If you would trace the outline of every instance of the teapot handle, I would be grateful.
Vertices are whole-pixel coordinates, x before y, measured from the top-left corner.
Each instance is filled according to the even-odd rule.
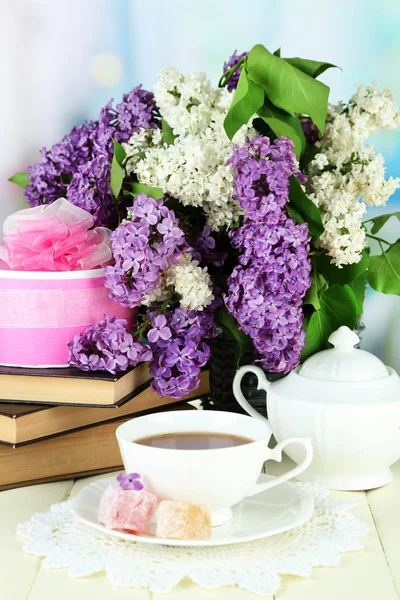
[[[237,401],[244,410],[251,416],[260,420],[269,422],[268,419],[260,414],[252,407],[244,396],[241,390],[241,381],[244,375],[250,372],[256,375],[257,379],[257,389],[259,390],[264,389],[266,392],[271,384],[266,378],[261,368],[251,365],[247,365],[239,368],[235,375],[233,383],[233,392]]]

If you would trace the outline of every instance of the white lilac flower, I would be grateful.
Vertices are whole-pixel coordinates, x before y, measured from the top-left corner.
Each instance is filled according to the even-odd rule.
[[[167,69],[158,74],[154,90],[156,102],[163,116],[177,137],[172,145],[168,146],[163,143],[159,131],[135,133],[124,146],[128,156],[133,156],[126,164],[128,173],[135,172],[139,182],[154,187],[158,187],[181,201],[183,205],[189,205],[203,208],[209,225],[216,231],[232,226],[243,211],[237,201],[232,199],[234,174],[231,165],[225,165],[231,154],[231,147],[223,125],[225,117],[231,104],[232,94],[227,89],[213,88],[204,73],[193,73],[183,77],[176,69]],[[246,137],[254,138],[255,132],[250,123],[243,126],[236,135],[233,141],[242,145]]]
[[[137,159],[131,152],[137,153],[142,152],[152,147],[159,147],[162,143],[162,132],[160,128],[152,129],[143,129],[131,136],[134,138],[135,142],[132,146],[128,143],[123,144],[123,145],[127,151],[127,155],[128,163],[133,165]],[[133,163],[129,163],[130,160]]]
[[[214,299],[211,280],[206,268],[200,267],[198,261],[192,259],[191,255],[187,253],[182,256],[177,264],[172,266],[172,275],[175,292],[180,296],[180,305],[189,310],[202,310],[211,304]]]
[[[400,113],[397,109],[395,92],[388,88],[379,91],[377,82],[374,82],[370,85],[359,85],[357,91],[350,100],[350,105],[354,107],[353,112],[357,112],[363,116],[364,126],[369,132],[368,136],[382,129],[387,130],[396,129],[400,124]]]
[[[320,209],[325,230],[316,244],[325,250],[338,267],[360,261],[362,251],[365,246],[365,232],[362,226],[362,220],[366,210],[366,204],[373,206],[383,206],[400,185],[400,179],[390,178],[386,180],[384,160],[381,154],[377,154],[373,146],[363,144],[367,138],[381,129],[394,129],[400,125],[400,114],[396,108],[394,93],[390,90],[379,91],[375,83],[370,86],[361,85],[346,106],[341,103],[329,106],[327,123],[322,139],[315,144],[319,151],[308,167],[306,189],[310,197]]]
[[[184,253],[180,258],[177,264],[170,263],[169,267],[162,273],[162,280],[159,286],[150,294],[145,297],[141,304],[148,306],[154,303],[165,301],[172,297],[175,292],[180,298],[180,306],[188,310],[194,310],[201,311],[206,307],[210,305],[214,299],[211,279],[206,268],[199,267],[199,262],[192,259],[191,253]]]

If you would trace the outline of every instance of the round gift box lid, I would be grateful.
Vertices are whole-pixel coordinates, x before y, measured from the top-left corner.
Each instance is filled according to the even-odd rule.
[[[354,348],[360,341],[358,335],[347,327],[343,326],[332,333],[328,340],[334,347],[317,353],[308,359],[298,371],[299,375],[306,378],[326,381],[345,382],[360,382],[380,380],[389,377],[390,373],[384,363],[371,353],[358,349]]]
[[[58,271],[24,271],[5,269],[0,269],[0,279],[19,280],[65,280],[86,279],[90,279],[104,277],[105,273],[105,268],[97,268],[89,270]]]

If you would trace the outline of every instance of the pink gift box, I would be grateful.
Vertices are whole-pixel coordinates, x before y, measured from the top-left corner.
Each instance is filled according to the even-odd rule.
[[[9,366],[26,367],[68,367],[68,350],[66,344],[77,333],[81,333],[89,326],[103,319],[104,313],[126,319],[129,327],[133,326],[133,311],[108,298],[108,291],[104,286],[104,269],[96,269],[88,271],[42,272],[0,270],[0,364]]]

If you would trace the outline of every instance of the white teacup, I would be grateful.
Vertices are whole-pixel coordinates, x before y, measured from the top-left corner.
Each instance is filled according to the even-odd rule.
[[[282,483],[304,471],[310,465],[312,458],[312,447],[309,438],[291,437],[281,442],[273,450],[268,447],[272,432],[269,423],[246,416],[228,412],[212,411],[173,411],[153,414],[135,418],[119,426],[116,433],[124,464],[127,473],[139,472],[146,490],[153,493],[161,500],[171,500],[195,503],[209,503],[211,510],[213,527],[229,521],[232,515],[230,507],[240,502],[243,498],[257,494]],[[135,441],[148,437],[179,432],[184,433],[216,433],[243,437],[254,441],[240,445],[222,448],[202,450],[188,450],[159,448],[135,443]],[[298,443],[305,447],[305,457],[303,462],[275,479],[262,483],[257,483],[263,464],[267,460],[281,461],[283,448],[290,443]]]

